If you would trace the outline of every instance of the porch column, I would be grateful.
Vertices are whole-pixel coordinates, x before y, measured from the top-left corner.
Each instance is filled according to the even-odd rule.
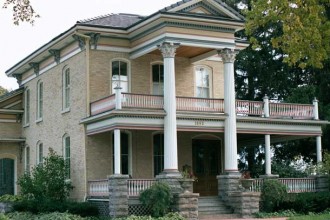
[[[158,48],[161,52],[163,56],[164,62],[164,109],[166,113],[164,120],[164,169],[165,173],[177,173],[178,171],[177,141],[177,134],[176,111],[176,104],[175,71],[175,56],[176,50],[179,46],[179,44],[173,43],[165,42],[158,46]]]
[[[224,64],[224,106],[225,114],[227,114],[227,118],[225,121],[225,161],[224,168],[225,172],[238,172],[237,151],[237,144],[236,121],[236,106],[235,92],[234,69],[234,64],[236,53],[234,50],[226,48],[222,50],[218,51],[218,53],[222,59]]]
[[[271,175],[271,160],[270,143],[270,136],[271,135],[267,134],[265,136],[265,175]]]
[[[316,151],[317,159],[317,163],[323,162],[322,161],[322,147],[321,140],[321,136],[317,136],[316,139],[316,149],[317,153]]]
[[[114,174],[116,175],[120,175],[121,173],[121,160],[120,143],[120,129],[115,129],[114,132]]]

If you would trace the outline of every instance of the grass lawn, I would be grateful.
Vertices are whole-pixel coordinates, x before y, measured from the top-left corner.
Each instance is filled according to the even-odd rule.
[[[288,220],[329,220],[330,218],[330,214],[321,214],[319,215],[313,215],[301,216],[297,216],[288,218]]]

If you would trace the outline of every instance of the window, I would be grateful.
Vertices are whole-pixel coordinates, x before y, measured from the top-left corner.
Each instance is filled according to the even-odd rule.
[[[131,149],[130,144],[130,137],[129,133],[123,132],[122,131],[120,135],[121,151],[121,174],[132,174],[131,169],[131,157],[130,159],[131,152],[130,154]],[[112,136],[113,149],[112,147],[113,157],[113,169],[114,167],[114,133]]]
[[[36,160],[37,165],[42,164],[43,162],[43,143],[39,142],[37,144],[37,151],[36,149],[37,156],[36,154],[37,162]]]
[[[123,89],[120,91],[124,92],[128,92],[129,88],[128,71],[128,63],[124,61],[119,60],[115,61],[112,61],[112,93],[115,93],[115,89],[118,85],[119,86]]]
[[[70,170],[71,172],[70,165],[71,167],[70,162],[70,144],[71,146],[70,140],[70,136],[66,135],[64,135],[63,138],[63,157],[67,167],[67,179],[70,179]]]
[[[25,172],[30,173],[30,147],[27,146],[25,149]]]
[[[163,64],[156,64],[152,65],[152,79],[153,83],[152,92],[153,95],[163,95],[164,93],[164,68]]]
[[[163,171],[164,167],[164,135],[162,134],[157,134],[153,136],[153,153],[154,171],[154,176],[158,175]]]
[[[25,99],[24,106],[24,125],[28,125],[30,121],[30,90],[28,89],[26,89],[25,94],[24,101]]]
[[[63,95],[62,93],[63,98],[63,102],[62,107],[63,105],[63,110],[65,111],[69,110],[70,106],[70,70],[69,68],[65,68],[63,72]]]
[[[210,98],[211,96],[211,92],[210,94],[211,88],[210,90],[211,74],[211,69],[207,68],[209,67],[201,66],[196,66],[195,69],[196,83],[195,81],[196,89],[196,97],[203,98]]]
[[[40,120],[42,120],[43,114],[43,82],[39,81],[38,80],[37,87],[37,121]]]

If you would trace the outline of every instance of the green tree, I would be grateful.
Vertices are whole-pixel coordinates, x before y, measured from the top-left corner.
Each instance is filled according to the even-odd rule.
[[[3,94],[9,93],[7,92],[9,91],[4,88],[0,86],[0,96],[5,95]]]
[[[330,48],[329,37],[330,39],[330,23],[328,15],[329,11],[330,0],[308,0],[304,1],[300,0],[274,0],[268,1],[260,0],[251,1],[250,10],[245,11],[247,20],[246,27],[246,33],[251,36],[251,42],[257,47],[261,43],[253,34],[259,27],[263,28],[271,24],[277,24],[272,31],[280,31],[283,33],[279,36],[275,36],[271,39],[271,43],[274,48],[281,49],[286,55],[282,61],[286,62],[291,65],[299,65],[299,67],[304,68],[307,66],[312,66],[320,68],[324,66],[322,62],[329,58]]]
[[[21,21],[22,22],[27,22],[31,24],[34,24],[36,18],[40,17],[36,12],[30,3],[30,1],[28,0],[5,0],[3,7],[4,8],[12,7],[13,17],[13,21],[15,25],[19,25]]]
[[[31,199],[39,201],[49,200],[56,201],[63,201],[67,199],[71,190],[73,189],[71,182],[67,180],[67,173],[68,167],[63,158],[55,153],[51,148],[48,155],[48,156],[44,158],[43,163],[38,165],[34,167],[31,173],[26,173],[18,179],[18,184],[21,188],[21,193],[23,197],[27,199]]]

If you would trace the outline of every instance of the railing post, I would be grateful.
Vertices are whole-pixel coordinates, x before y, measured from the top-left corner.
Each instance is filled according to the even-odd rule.
[[[121,90],[122,88],[118,86],[116,88],[115,86],[116,101],[116,109],[122,109],[122,105],[121,100],[122,100],[121,96],[122,96]]]
[[[269,99],[267,95],[265,95],[263,99],[264,105],[264,115],[267,119],[270,115],[269,106]]]
[[[314,111],[314,120],[318,120],[319,119],[318,106],[318,99],[317,101],[316,96],[313,101]]]

